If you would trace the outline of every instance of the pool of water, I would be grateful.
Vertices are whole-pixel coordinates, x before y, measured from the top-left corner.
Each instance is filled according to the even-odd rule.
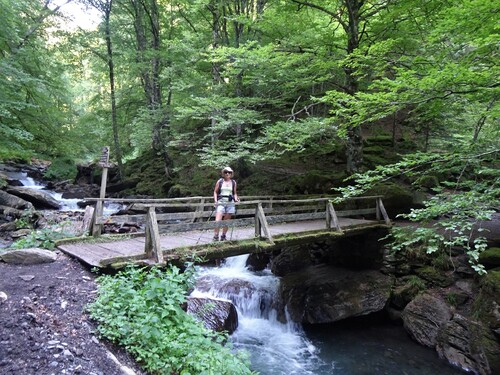
[[[387,375],[399,374],[406,375],[450,375],[465,374],[466,372],[451,365],[439,358],[435,350],[420,345],[411,339],[402,326],[391,322],[379,321],[375,322],[371,319],[356,318],[339,324],[309,326],[304,328],[305,335],[317,349],[316,355],[319,359],[313,372],[316,375],[370,375],[374,374]]]

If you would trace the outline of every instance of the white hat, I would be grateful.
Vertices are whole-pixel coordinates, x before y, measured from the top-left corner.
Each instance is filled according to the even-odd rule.
[[[231,172],[232,174],[233,172],[233,170],[228,166],[227,166],[223,168],[222,172],[227,171]]]

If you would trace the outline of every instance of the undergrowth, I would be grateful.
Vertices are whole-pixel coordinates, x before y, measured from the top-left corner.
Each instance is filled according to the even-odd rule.
[[[210,331],[180,308],[186,301],[187,292],[194,278],[194,266],[189,265],[185,272],[174,266],[163,269],[154,268],[149,270],[129,267],[113,276],[105,275],[98,277],[99,288],[96,301],[89,305],[90,316],[99,323],[98,329],[101,335],[126,348],[145,369],[153,374],[172,375],[190,375],[201,374],[226,375],[252,374],[245,353],[235,352],[227,341],[227,335]]]

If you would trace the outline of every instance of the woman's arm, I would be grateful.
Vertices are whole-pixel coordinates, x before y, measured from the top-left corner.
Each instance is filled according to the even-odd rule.
[[[237,184],[235,180],[234,183],[234,194],[233,198],[235,202],[238,202],[239,200],[237,192]]]

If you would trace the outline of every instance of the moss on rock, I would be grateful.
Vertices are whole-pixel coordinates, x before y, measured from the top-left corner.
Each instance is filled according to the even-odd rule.
[[[416,274],[421,278],[429,282],[430,284],[442,287],[447,287],[453,284],[454,280],[451,274],[452,273],[440,271],[431,266],[425,266],[415,270]]]
[[[486,269],[492,269],[498,267],[500,267],[500,248],[498,247],[492,247],[487,249],[481,253],[479,259],[479,263],[480,263],[485,266]]]
[[[382,195],[384,205],[390,217],[393,218],[398,214],[404,212],[408,212],[413,203],[413,192],[403,184],[389,183],[378,184],[366,193],[366,195]]]
[[[489,271],[485,276],[482,277],[480,284],[481,289],[473,305],[473,312],[475,316],[489,327],[494,330],[500,329],[500,270]]]
[[[421,292],[426,289],[426,282],[422,279],[417,276],[414,275],[410,276],[406,276],[397,281],[395,286],[392,291],[391,296],[391,303],[399,309],[402,309]]]

